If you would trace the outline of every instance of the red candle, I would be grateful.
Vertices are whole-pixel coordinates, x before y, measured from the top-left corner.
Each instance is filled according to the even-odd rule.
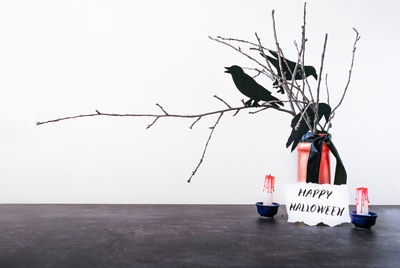
[[[270,175],[267,175],[265,178],[263,190],[263,205],[272,205],[273,201],[273,194],[275,181],[275,177]]]
[[[356,214],[365,215],[369,215],[369,207],[368,202],[369,204],[368,193],[368,188],[362,187],[358,187],[360,188],[356,188]]]

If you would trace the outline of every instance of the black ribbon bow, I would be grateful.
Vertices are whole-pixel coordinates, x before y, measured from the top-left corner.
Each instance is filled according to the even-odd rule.
[[[307,142],[311,142],[310,152],[307,167],[307,177],[306,182],[318,183],[321,159],[322,155],[323,144],[325,143],[332,153],[336,159],[336,164],[334,184],[337,185],[346,184],[347,180],[347,175],[342,161],[337,150],[331,140],[329,134],[325,135],[319,135],[315,134],[310,136],[305,134],[304,141]]]

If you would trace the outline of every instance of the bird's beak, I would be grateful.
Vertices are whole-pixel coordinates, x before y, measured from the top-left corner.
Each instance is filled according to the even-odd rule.
[[[318,75],[317,74],[313,74],[313,77],[316,79],[314,80],[318,80]]]
[[[225,73],[230,73],[230,67],[223,67],[226,69]]]

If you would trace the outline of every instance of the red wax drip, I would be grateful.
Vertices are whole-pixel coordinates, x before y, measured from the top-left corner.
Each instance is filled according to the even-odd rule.
[[[275,189],[274,190],[275,177],[270,175],[267,175],[265,178],[264,184],[263,191],[266,191],[268,193],[272,193]]]
[[[361,206],[360,213],[362,213],[362,209],[365,204],[365,202],[369,203],[368,194],[368,188],[362,187],[358,188],[356,188],[357,193],[356,196],[356,206],[358,206],[361,202]],[[361,198],[359,198],[360,194],[361,192]],[[362,200],[359,200],[360,199]]]

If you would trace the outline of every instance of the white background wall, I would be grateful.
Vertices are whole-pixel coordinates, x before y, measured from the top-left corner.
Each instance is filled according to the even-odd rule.
[[[147,131],[150,118],[86,118],[39,126],[35,122],[75,114],[91,113],[96,109],[104,112],[127,113],[145,112],[158,113],[157,102],[171,113],[199,113],[225,107],[211,96],[215,94],[238,106],[242,97],[222,67],[236,64],[254,68],[252,63],[228,48],[209,40],[208,35],[220,35],[254,40],[254,32],[258,32],[266,46],[274,47],[270,12],[275,8],[280,42],[287,56],[292,59],[297,54],[292,41],[299,40],[303,1],[50,1],[1,1],[0,8],[0,203],[252,203],[260,199],[264,175],[271,172],[277,179],[276,201],[283,202],[284,183],[296,181],[297,156],[285,148],[291,117],[272,111],[252,115],[242,112],[236,117],[224,116],[211,142],[204,163],[190,185],[186,181],[199,159],[215,117],[201,120],[192,131],[188,127],[192,121],[181,119],[163,119]],[[399,4],[394,1],[309,1],[308,6],[306,63],[319,67],[325,31],[329,34],[325,68],[328,73],[332,102],[337,104],[346,83],[354,37],[352,27],[356,27],[362,36],[357,52],[353,78],[347,97],[335,117],[332,134],[347,169],[351,201],[354,200],[354,187],[365,186],[369,188],[371,204],[400,204],[399,167],[399,128],[398,119],[399,87],[397,81],[399,74]],[[271,90],[271,81],[260,77],[259,82]]]

